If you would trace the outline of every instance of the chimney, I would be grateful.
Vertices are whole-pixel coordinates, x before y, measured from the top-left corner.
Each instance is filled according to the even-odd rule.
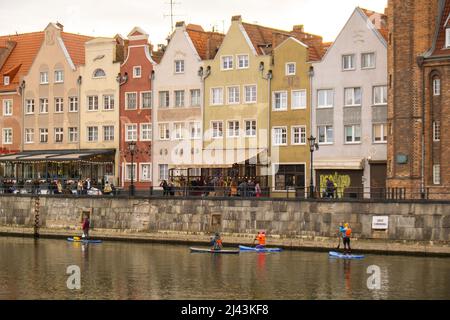
[[[235,15],[237,16],[233,16],[231,20],[232,22],[236,22],[234,21],[241,23],[242,21],[242,16],[240,15]]]
[[[296,32],[303,33],[304,31],[304,25],[302,24],[298,25],[294,25],[293,27],[293,31]]]
[[[177,21],[175,26],[178,30],[178,28],[185,28],[186,26],[185,22],[183,21],[179,21],[178,23]]]
[[[58,22],[57,21],[56,25],[59,29],[60,28],[61,31],[63,31],[64,26],[60,23]]]

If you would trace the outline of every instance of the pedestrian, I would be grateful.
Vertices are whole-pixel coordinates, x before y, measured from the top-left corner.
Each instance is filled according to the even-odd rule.
[[[104,194],[107,195],[111,195],[113,191],[111,186],[108,180],[107,182],[106,180],[105,185],[103,191]]]
[[[160,187],[164,188],[163,189],[163,196],[165,196],[169,194],[168,191],[168,185],[166,180],[164,180],[160,183]]]
[[[81,180],[80,179],[77,183],[77,195],[81,195],[83,192],[83,181]]]
[[[255,196],[258,198],[260,198],[262,194],[262,193],[259,181],[257,181],[255,185]]]
[[[327,198],[334,198],[334,191],[335,187],[333,182],[328,178],[326,180],[326,194]]]
[[[83,221],[82,228],[83,229],[83,233],[82,237],[84,238],[88,238],[89,236],[90,220],[88,215],[85,215],[85,217]]]

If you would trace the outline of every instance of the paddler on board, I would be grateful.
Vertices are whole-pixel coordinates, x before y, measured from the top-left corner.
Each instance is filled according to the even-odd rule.
[[[266,238],[265,231],[259,231],[257,236],[255,237],[254,241],[258,240],[258,245],[255,247],[258,249],[264,249],[266,244]]]
[[[219,233],[217,232],[213,238],[211,240],[212,250],[221,250],[223,246],[222,244],[222,240]]]
[[[350,238],[352,233],[352,231],[349,225],[349,223],[345,223],[344,226],[343,235],[344,253],[345,254],[350,254],[351,252],[350,242]]]

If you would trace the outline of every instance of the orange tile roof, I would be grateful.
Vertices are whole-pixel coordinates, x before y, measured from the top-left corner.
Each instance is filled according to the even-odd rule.
[[[0,44],[5,45],[7,41],[13,41],[17,43],[7,58],[0,70],[0,76],[11,71],[13,75],[10,79],[10,85],[6,86],[3,85],[3,80],[0,81],[0,91],[8,91],[15,90],[19,83],[21,77],[27,74],[40,48],[44,38],[44,32],[32,32],[34,33],[29,33],[14,35],[0,36]]]
[[[358,8],[366,15],[376,28],[386,41],[388,41],[388,35],[389,33],[387,23],[387,16],[384,14],[380,13],[370,10],[362,8]]]
[[[441,16],[441,20],[439,26],[439,30],[437,36],[435,40],[434,51],[432,54],[434,56],[444,55],[448,55],[450,54],[450,50],[446,48],[445,49],[446,35],[446,28],[445,24],[450,14],[450,0],[446,0],[445,4],[443,7],[443,11]]]
[[[84,44],[88,41],[94,39],[94,37],[87,36],[69,33],[65,32],[61,32],[61,37],[65,45],[74,64],[77,66],[85,63],[85,49]]]
[[[308,45],[309,61],[316,61],[320,60],[325,50],[323,48],[321,37],[303,32],[287,31],[246,23],[242,23],[242,24],[250,39],[257,53],[257,54],[264,55],[270,54],[271,52],[279,43],[275,43],[275,35],[286,38],[293,37],[307,45]]]
[[[213,59],[225,36],[225,35],[220,33],[214,32],[205,32],[201,26],[189,24],[186,28],[188,34],[201,59],[204,60]]]

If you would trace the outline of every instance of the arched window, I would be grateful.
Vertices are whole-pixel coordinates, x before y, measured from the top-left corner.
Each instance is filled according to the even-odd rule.
[[[94,78],[98,78],[105,77],[106,75],[106,74],[103,69],[96,69],[94,72],[93,76]]]
[[[439,77],[440,76],[434,76],[432,80],[433,91],[433,95],[435,96],[439,96],[441,93],[441,81]]]

